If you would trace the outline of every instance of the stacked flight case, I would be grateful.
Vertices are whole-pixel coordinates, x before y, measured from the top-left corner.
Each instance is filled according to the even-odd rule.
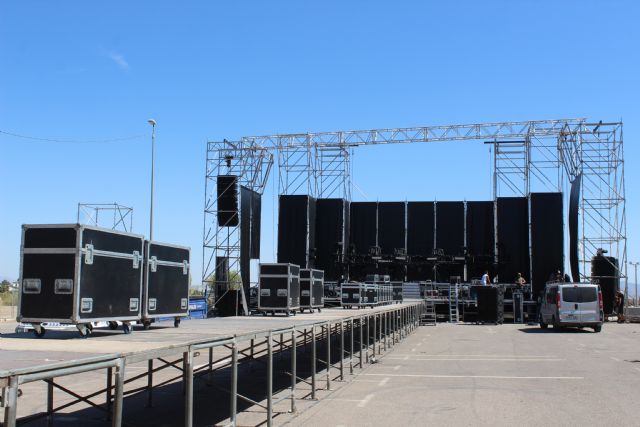
[[[300,311],[303,312],[305,308],[312,312],[316,309],[320,312],[322,307],[324,307],[324,270],[306,269],[300,269]]]
[[[33,323],[35,336],[41,337],[46,333],[42,323],[54,322],[75,325],[84,337],[93,329],[92,322],[107,321],[113,330],[118,327],[117,321],[122,322],[125,333],[131,332],[130,323],[140,319],[142,306],[143,250],[144,240],[142,236],[76,224],[55,224],[51,225],[22,225],[22,235],[20,276],[21,289],[17,321]]]
[[[265,315],[269,312],[273,315],[277,312],[285,313],[288,317],[291,314],[295,315],[296,310],[300,310],[300,269],[298,265],[283,263],[272,263],[270,264],[260,264],[258,302],[258,311]]]
[[[350,282],[346,283],[342,283],[340,291],[341,299],[341,305],[344,309],[348,309],[354,307],[365,307],[366,303],[365,284],[358,282]]]
[[[174,327],[179,327],[181,317],[189,316],[189,281],[190,259],[190,248],[151,241],[145,241],[143,300],[142,322],[145,329],[149,328],[152,321],[161,317],[174,317]]]

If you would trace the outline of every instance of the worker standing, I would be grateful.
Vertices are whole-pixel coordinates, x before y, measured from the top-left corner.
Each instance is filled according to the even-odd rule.
[[[485,270],[485,272],[482,277],[481,280],[482,285],[487,286],[491,284],[491,281],[488,272],[488,270]]]

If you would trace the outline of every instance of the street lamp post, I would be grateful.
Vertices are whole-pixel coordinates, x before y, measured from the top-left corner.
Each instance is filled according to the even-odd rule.
[[[154,196],[154,155],[155,135],[155,131],[156,121],[153,119],[149,119],[148,122],[152,127],[151,144],[151,181],[150,204],[150,215],[149,236],[149,240],[152,241],[153,239],[153,218]]]
[[[635,293],[634,291],[635,299],[635,305],[637,308],[638,304],[638,291],[637,272],[638,266],[640,262],[628,262],[628,264],[634,266],[634,279]]]

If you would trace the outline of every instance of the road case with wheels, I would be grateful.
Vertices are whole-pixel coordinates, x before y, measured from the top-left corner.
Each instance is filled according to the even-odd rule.
[[[341,300],[341,306],[344,308],[361,307],[366,306],[365,299],[366,299],[365,290],[365,284],[358,282],[349,282],[347,283],[342,283],[340,290]]]
[[[295,315],[296,310],[300,310],[300,269],[298,265],[286,263],[260,264],[258,302],[258,311],[265,315],[269,313],[273,314],[277,313],[285,313],[287,316],[291,314]]]
[[[143,251],[143,236],[77,224],[55,224],[51,225],[23,225],[22,233],[20,277],[20,300],[17,321],[33,324],[36,336],[44,335],[43,322],[53,322],[76,325],[82,336],[90,334],[94,322],[105,321],[117,326],[120,321],[126,334],[131,331],[130,323],[140,319],[141,314]]]
[[[302,312],[307,308],[311,313],[317,308],[319,312],[323,306],[324,307],[324,270],[306,269],[300,269],[300,311]]]
[[[179,327],[180,319],[189,315],[189,285],[190,263],[190,248],[152,241],[145,241],[142,322],[145,328],[148,329],[152,321],[160,317],[174,317],[174,326]]]

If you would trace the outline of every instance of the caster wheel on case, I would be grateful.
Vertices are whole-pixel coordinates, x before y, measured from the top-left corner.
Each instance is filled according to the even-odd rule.
[[[146,320],[142,322],[144,331],[145,330],[149,330],[151,325],[151,321],[150,320]]]
[[[42,338],[45,334],[45,332],[46,332],[44,327],[37,325],[33,331],[34,335],[38,338]]]
[[[175,318],[174,321],[174,327],[177,328],[180,326],[181,319],[179,318]]]
[[[127,334],[131,334],[132,330],[132,328],[130,324],[128,323],[123,323],[122,328],[124,333]]]
[[[109,321],[108,324],[109,329],[112,330],[117,330],[118,328],[118,322],[116,321]]]

